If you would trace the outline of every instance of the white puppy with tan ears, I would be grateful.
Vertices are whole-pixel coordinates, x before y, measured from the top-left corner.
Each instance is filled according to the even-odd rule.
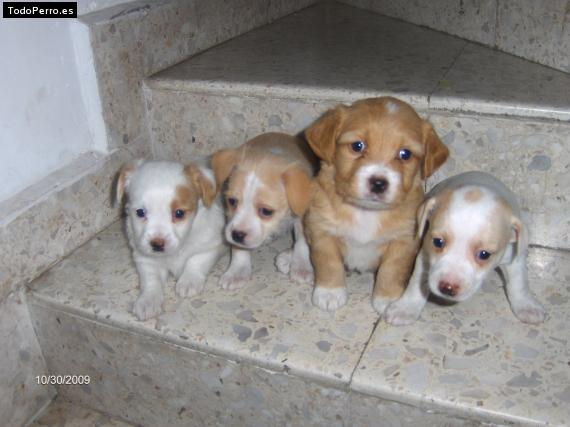
[[[186,166],[175,162],[138,160],[126,164],[120,172],[117,183],[116,194],[118,204],[127,194],[127,202],[125,207],[127,232],[137,270],[139,275],[141,292],[132,309],[139,320],[145,320],[161,314],[163,301],[163,287],[170,272],[176,279],[176,294],[182,297],[195,295],[203,290],[208,273],[227,247],[222,234],[225,219],[221,203],[215,200],[215,186],[212,172],[204,165],[191,164]]]
[[[250,251],[275,237],[293,229],[295,241],[293,249],[282,252],[276,259],[276,264],[279,271],[290,276],[292,280],[308,283],[313,282],[313,270],[309,256],[309,250],[304,234],[301,219],[309,204],[311,197],[311,183],[316,166],[316,158],[302,139],[280,133],[266,133],[256,137],[237,148],[221,150],[213,155],[212,162],[218,190],[226,183],[224,194],[227,204],[228,222],[225,229],[225,235],[228,242],[232,244],[230,265],[219,281],[223,289],[234,289],[242,286],[251,278],[251,260]]]
[[[388,306],[385,315],[387,322],[396,325],[410,324],[419,317],[430,292],[448,301],[461,302],[475,294],[488,274],[499,266],[506,275],[506,293],[513,312],[518,319],[526,323],[539,323],[545,319],[545,309],[532,295],[528,285],[526,259],[527,255],[528,237],[515,196],[504,184],[492,176],[482,172],[468,172],[450,178],[436,185],[428,194],[418,213],[418,235],[423,241],[409,285],[402,297]]]

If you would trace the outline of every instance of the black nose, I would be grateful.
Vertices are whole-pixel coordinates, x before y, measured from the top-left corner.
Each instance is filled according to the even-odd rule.
[[[158,238],[157,238],[150,241],[150,244],[154,252],[160,252],[164,251],[165,243],[164,239]]]
[[[369,179],[369,181],[370,191],[373,193],[380,194],[385,192],[388,187],[389,183],[388,182],[385,178],[373,177]]]
[[[243,243],[245,238],[247,234],[245,232],[241,231],[233,230],[231,234],[233,240],[237,243]]]

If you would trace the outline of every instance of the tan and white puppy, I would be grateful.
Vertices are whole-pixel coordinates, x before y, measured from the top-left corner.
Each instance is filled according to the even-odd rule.
[[[476,293],[489,273],[499,266],[506,272],[506,292],[513,312],[522,321],[528,323],[539,323],[545,319],[545,310],[529,291],[526,261],[528,240],[527,233],[515,195],[501,182],[492,176],[482,172],[468,172],[450,178],[436,185],[428,194],[418,213],[418,231],[419,237],[425,233],[421,250],[416,260],[414,271],[403,297],[390,305],[386,311],[386,320],[395,325],[402,325],[414,322],[419,316],[430,293],[449,301],[458,302],[464,301]]]
[[[311,198],[311,182],[316,166],[316,159],[305,142],[298,138],[280,133],[266,133],[256,137],[237,148],[221,150],[214,154],[212,161],[218,190],[226,183],[224,192],[227,205],[228,222],[225,228],[225,237],[232,245],[230,266],[220,279],[220,285],[225,289],[232,289],[242,286],[251,278],[251,265],[250,250],[258,247],[273,237],[293,230],[295,241],[293,249],[282,252],[276,259],[277,268],[284,274],[289,274],[294,281],[313,283],[313,272],[301,221]]]
[[[315,269],[315,284],[312,300],[315,305],[326,310],[334,310],[346,303],[345,267],[352,270],[377,272],[372,305],[382,314],[388,303],[401,295],[409,278],[418,247],[418,241],[415,235],[416,212],[423,199],[423,180],[431,175],[448,158],[448,149],[440,140],[430,123],[421,119],[410,105],[395,98],[383,97],[358,101],[349,106],[341,106],[329,111],[305,132],[312,150],[321,158],[321,169],[315,181],[315,194],[305,218],[306,233],[310,245],[312,262]]]
[[[161,314],[163,301],[163,287],[170,272],[176,279],[176,294],[182,297],[195,295],[203,290],[208,273],[227,247],[222,234],[225,219],[221,203],[215,200],[215,185],[212,172],[204,165],[191,164],[186,166],[175,162],[138,160],[126,164],[119,173],[116,190],[116,197],[119,204],[127,195],[127,202],[125,206],[127,234],[140,280],[140,294],[132,310],[139,320],[145,320]]]

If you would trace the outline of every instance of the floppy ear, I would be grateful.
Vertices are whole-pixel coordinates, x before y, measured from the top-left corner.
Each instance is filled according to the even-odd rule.
[[[116,179],[115,192],[115,199],[114,203],[117,208],[121,203],[125,195],[128,190],[133,172],[144,163],[144,159],[137,159],[128,162],[124,164],[120,170]]]
[[[427,225],[428,221],[436,206],[437,201],[436,197],[431,197],[423,202],[418,209],[417,214],[417,221],[418,225],[417,232],[417,237],[421,240],[427,230]]]
[[[212,157],[212,161],[211,162],[214,173],[216,185],[216,192],[220,191],[223,184],[227,179],[231,173],[238,161],[239,151],[236,149],[225,149],[217,151]]]
[[[195,165],[190,164],[185,166],[184,172],[194,187],[198,189],[200,192],[201,197],[205,206],[210,207],[215,199],[216,193],[216,188],[213,176],[207,176],[205,172]]]
[[[311,179],[307,173],[297,166],[292,166],[283,173],[282,179],[284,184],[289,207],[294,214],[300,217],[305,213],[309,206],[312,196],[312,192]]]
[[[338,136],[338,131],[344,118],[345,110],[345,106],[339,106],[328,111],[317,121],[305,131],[305,136],[313,152],[321,159],[328,163],[332,163],[336,146],[336,140]]]
[[[513,216],[511,220],[511,238],[510,242],[516,242],[516,257],[526,253],[529,241],[528,231],[524,223],[517,217]]]
[[[424,121],[423,126],[423,139],[425,150],[424,160],[422,165],[421,178],[425,179],[433,174],[447,159],[449,155],[449,151],[445,144],[444,145],[429,122]]]

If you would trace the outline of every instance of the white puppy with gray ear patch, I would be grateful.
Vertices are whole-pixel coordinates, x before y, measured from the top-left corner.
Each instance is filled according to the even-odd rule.
[[[186,166],[175,162],[139,160],[126,164],[120,172],[117,183],[116,194],[118,204],[127,194],[127,202],[125,207],[127,232],[134,259],[139,276],[141,292],[132,309],[139,320],[145,320],[159,315],[162,311],[163,297],[163,287],[170,272],[176,279],[176,293],[182,297],[195,295],[203,290],[208,273],[227,247],[224,241],[222,232],[225,220],[222,206],[215,196],[215,184],[211,170],[204,165],[191,164]]]
[[[430,292],[444,299],[454,302],[461,302],[472,296],[481,286],[486,276],[499,265],[506,276],[506,293],[514,315],[525,323],[539,323],[545,319],[545,309],[532,295],[528,286],[526,259],[528,242],[527,229],[521,219],[520,209],[513,193],[501,182],[492,176],[482,172],[467,172],[448,179],[435,186],[428,194],[418,213],[418,232],[423,241],[421,249],[416,261],[414,271],[403,297],[388,306],[385,314],[387,322],[396,325],[410,324],[418,318],[425,304]]]

